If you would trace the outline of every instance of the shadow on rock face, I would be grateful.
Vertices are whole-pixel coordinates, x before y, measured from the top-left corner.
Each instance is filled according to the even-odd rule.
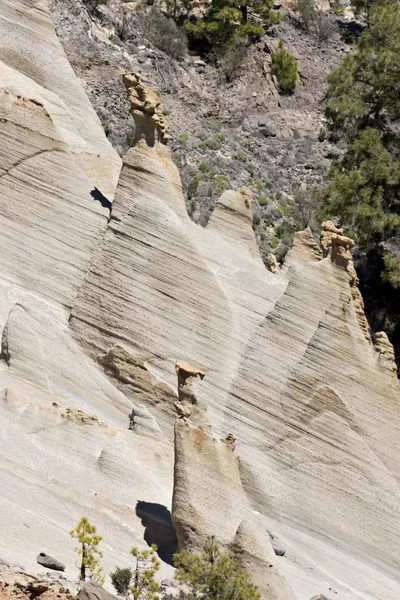
[[[171,513],[166,507],[160,504],[142,501],[138,501],[136,505],[136,515],[140,518],[145,529],[144,535],[144,539],[149,545],[156,544],[158,548],[158,554],[161,560],[172,565],[173,554],[177,551],[177,539],[175,530],[171,518]]]
[[[112,203],[96,188],[94,188],[90,193],[90,194],[94,200],[99,202],[103,208],[107,208],[111,211]]]

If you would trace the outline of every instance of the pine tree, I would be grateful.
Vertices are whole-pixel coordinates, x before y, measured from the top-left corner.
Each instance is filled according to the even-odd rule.
[[[134,546],[131,550],[131,553],[135,559],[133,572],[132,583],[130,590],[133,596],[134,600],[158,600],[159,596],[160,588],[159,584],[155,581],[155,575],[160,567],[160,562],[156,556],[157,546],[153,544],[150,549],[140,550]]]
[[[400,232],[400,136],[398,124],[400,117],[400,5],[377,3],[370,11],[369,24],[361,36],[355,54],[347,56],[342,63],[328,78],[328,93],[329,97],[327,115],[330,129],[336,137],[348,143],[344,152],[331,166],[328,183],[319,194],[322,217],[336,217],[349,233],[355,237],[360,248],[367,252],[381,253],[386,268],[383,277],[395,287],[400,287],[400,260],[392,256],[386,248],[386,241]]]
[[[206,598],[208,600],[260,600],[260,595],[256,587],[252,584],[248,575],[242,568],[238,557],[233,550],[222,551],[211,537],[206,543],[201,554],[191,554],[185,551],[175,554],[174,563],[177,569],[176,576],[179,582],[187,586],[189,592],[180,594],[180,600],[193,600]]]
[[[279,20],[280,14],[273,11],[274,0],[248,0],[244,2],[240,0],[212,0],[211,4],[203,18],[195,22],[188,20],[185,23],[186,30],[193,39],[205,40],[216,55],[223,56],[234,44],[238,38],[253,38],[263,35],[267,27]]]
[[[102,539],[97,533],[96,527],[90,523],[86,517],[82,517],[75,529],[70,530],[70,535],[78,540],[79,544],[74,550],[81,556],[80,575],[80,581],[86,581],[86,571],[89,570],[91,578],[97,580],[100,584],[104,583],[104,578],[103,571],[99,564],[99,560],[102,556],[102,553],[99,549],[99,545]]]

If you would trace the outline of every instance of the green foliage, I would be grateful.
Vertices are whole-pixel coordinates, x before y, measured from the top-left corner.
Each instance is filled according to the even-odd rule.
[[[351,4],[354,10],[355,14],[363,13],[368,19],[371,11],[379,6],[384,6],[390,4],[395,4],[398,0],[351,0]]]
[[[212,170],[212,166],[208,163],[204,161],[199,164],[199,170],[203,173],[211,173],[213,169]]]
[[[105,134],[107,138],[110,134],[112,129],[110,124],[108,121],[103,123],[103,129],[105,133]]]
[[[297,61],[296,58],[286,51],[282,42],[279,42],[278,48],[272,55],[272,69],[277,78],[280,90],[283,94],[287,94],[293,92],[296,86],[298,75]]]
[[[188,134],[184,133],[180,134],[182,135],[179,135],[176,141],[180,144],[184,144],[184,145],[188,142],[189,138]]]
[[[205,40],[211,49],[219,56],[225,55],[235,44],[239,38],[256,38],[264,34],[267,27],[277,20],[277,15],[272,10],[274,4],[273,0],[249,0],[243,5],[240,0],[212,0],[211,4],[202,18],[195,22],[186,19],[185,28],[193,40]]]
[[[318,135],[318,140],[321,142],[325,141],[326,137],[326,129],[324,127],[320,127],[320,129]]]
[[[154,578],[160,567],[160,562],[157,557],[157,546],[153,544],[150,549],[140,550],[134,546],[131,550],[131,553],[134,558],[134,567],[132,579],[132,584],[130,588],[134,600],[159,600],[158,594],[161,588]]]
[[[297,229],[294,223],[285,220],[280,223],[276,229],[276,234],[283,244],[289,248],[292,244],[294,231]]]
[[[386,251],[383,256],[385,270],[382,277],[383,281],[387,282],[391,284],[393,288],[400,288],[400,257],[392,254]]]
[[[110,574],[111,581],[118,594],[126,596],[128,595],[130,583],[133,575],[131,568],[124,568],[116,567],[116,570]]]
[[[245,162],[247,162],[248,158],[247,154],[243,151],[239,149],[237,152],[237,158],[242,161]]]
[[[269,204],[269,199],[264,196],[260,195],[261,196],[257,196],[257,200],[260,205],[261,206],[265,206]]]
[[[184,163],[182,155],[178,153],[174,152],[172,156],[174,162],[179,169],[181,169],[182,168]]]
[[[348,142],[345,152],[334,160],[329,173],[329,181],[318,195],[322,217],[338,217],[341,223],[356,240],[361,249],[368,252],[380,248],[382,253],[382,243],[397,233],[400,227],[400,136],[398,128],[394,125],[400,118],[400,9],[398,5],[378,5],[370,10],[369,25],[360,37],[356,53],[345,58],[340,66],[329,75],[328,84],[329,100],[327,114],[331,131],[338,137]],[[399,285],[399,261],[385,255],[386,277],[394,286]]]
[[[75,550],[81,558],[80,573],[80,579],[85,582],[86,578],[86,570],[90,571],[91,578],[97,580],[100,584],[104,583],[104,578],[103,571],[99,564],[99,560],[102,556],[102,553],[99,549],[99,545],[102,539],[97,533],[96,527],[90,523],[86,517],[82,517],[75,529],[70,530],[70,535],[74,538],[78,540],[79,546],[76,547]]]
[[[219,150],[222,144],[222,143],[225,139],[225,135],[221,132],[219,132],[210,137],[209,137],[205,140],[204,140],[199,144],[199,148],[204,149]]]
[[[228,188],[229,184],[229,178],[223,175],[215,175],[212,180],[215,192],[219,195],[220,195]]]
[[[293,10],[297,12],[300,18],[301,22],[303,26],[306,31],[311,32],[316,12],[315,0],[295,0],[292,5]]]
[[[199,599],[216,600],[260,600],[260,595],[256,587],[252,584],[248,575],[242,568],[237,555],[232,551],[223,551],[217,546],[211,537],[206,543],[201,554],[193,554],[183,551],[174,556],[174,562],[177,569],[176,576],[179,582],[187,586],[188,592],[181,595],[181,600],[195,600]]]
[[[281,242],[280,243],[280,239],[275,236],[269,240],[269,244],[273,250],[278,247]]]

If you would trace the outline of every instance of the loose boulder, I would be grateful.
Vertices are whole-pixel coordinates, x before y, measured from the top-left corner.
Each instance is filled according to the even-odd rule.
[[[76,596],[76,600],[116,600],[116,596],[113,595],[104,589],[100,584],[95,581],[89,581],[83,586]]]
[[[64,571],[66,566],[59,561],[50,556],[45,553],[41,552],[38,556],[37,558],[37,562],[44,567],[50,569],[58,571]]]

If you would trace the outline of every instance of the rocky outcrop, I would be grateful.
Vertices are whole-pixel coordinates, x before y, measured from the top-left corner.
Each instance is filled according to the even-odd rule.
[[[344,269],[348,274],[354,305],[360,326],[367,340],[371,341],[368,322],[364,310],[364,303],[358,287],[358,278],[350,249],[354,244],[353,240],[343,235],[343,230],[336,227],[332,221],[324,221],[321,226],[321,237],[320,239],[324,257],[330,257],[333,263]]]
[[[124,73],[122,77],[128,96],[131,108],[131,113],[135,122],[135,134],[134,143],[137,143],[140,139],[144,138],[149,146],[153,146],[158,142],[165,144],[169,141],[168,128],[160,108],[161,100],[160,96],[142,81],[141,77],[135,73]]]
[[[274,600],[294,600],[295,597],[287,582],[280,572],[275,557],[275,553],[265,528],[265,523],[253,515],[247,520],[243,520],[238,527],[234,540],[234,545],[238,550],[242,567],[249,573],[253,582],[258,588],[262,598]]]
[[[277,568],[275,555],[269,536],[266,521],[260,516],[256,523],[242,485],[237,458],[234,453],[235,449],[235,439],[231,433],[224,439],[217,439],[203,427],[198,427],[191,422],[191,418],[181,416],[175,424],[175,436],[174,489],[172,503],[172,519],[177,535],[179,548],[196,552],[200,552],[208,538],[212,537],[223,546],[228,547],[234,544],[238,551],[243,565],[266,600],[294,600],[294,594]],[[185,373],[196,372],[186,367]]]
[[[193,385],[193,380],[198,377],[202,380],[206,373],[200,369],[195,368],[181,361],[176,361],[175,368],[178,381],[178,399],[175,403],[175,408],[179,417],[186,419],[190,419],[192,423],[201,428],[206,430],[210,430],[210,426],[208,418],[205,412],[199,407]]]
[[[374,338],[374,343],[376,351],[379,353],[379,360],[390,373],[392,373],[395,378],[397,378],[397,366],[395,360],[395,353],[393,347],[388,338],[386,332],[376,332]]]
[[[49,573],[36,576],[27,573],[21,568],[12,566],[5,564],[0,561],[0,600],[33,600],[36,598],[39,600],[72,600],[75,594],[76,585],[68,581],[62,576]]]

